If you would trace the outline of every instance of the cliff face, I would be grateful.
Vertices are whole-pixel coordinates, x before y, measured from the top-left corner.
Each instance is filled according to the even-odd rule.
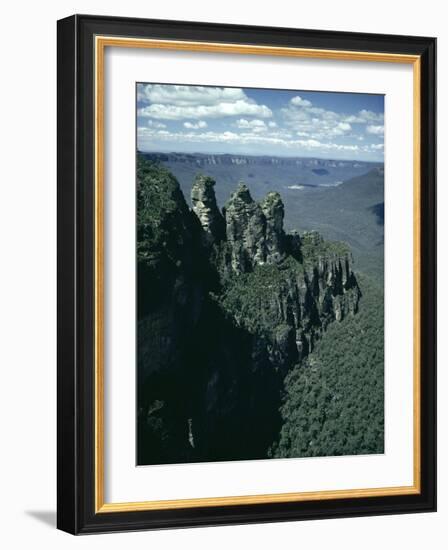
[[[361,167],[370,164],[363,161],[338,160],[302,157],[292,157],[260,156],[229,154],[210,154],[168,153],[142,153],[145,157],[154,162],[161,163],[169,161],[173,163],[194,165],[196,169],[200,169],[212,165],[220,166],[225,165],[237,166],[246,165],[251,166],[257,164],[265,166],[286,166],[290,165],[297,166],[305,166],[313,168],[317,170],[321,169],[339,167],[350,166]]]
[[[139,463],[263,458],[280,429],[279,405],[284,375],[308,354],[329,324],[357,312],[360,293],[353,271],[350,251],[345,244],[324,242],[318,233],[285,234],[283,227],[284,207],[279,193],[269,193],[261,203],[254,202],[245,184],[239,185],[221,213],[216,204],[213,179],[201,176],[196,179],[191,192],[192,212],[188,208],[176,182],[166,171],[139,158],[138,280],[139,304],[138,349],[139,405]]]

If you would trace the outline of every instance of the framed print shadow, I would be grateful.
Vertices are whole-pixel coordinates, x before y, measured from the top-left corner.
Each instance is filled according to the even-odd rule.
[[[58,22],[58,528],[73,534],[436,511],[436,326],[435,159],[436,40],[431,38],[75,15]]]

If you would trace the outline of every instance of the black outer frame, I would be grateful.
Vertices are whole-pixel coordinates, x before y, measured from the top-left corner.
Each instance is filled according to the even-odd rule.
[[[57,484],[57,527],[72,534],[283,521],[436,511],[436,505],[436,136],[436,38],[308,30],[80,15],[75,15],[58,21],[58,170],[58,315]],[[421,392],[421,494],[414,495],[356,498],[290,503],[253,504],[169,510],[102,513],[94,513],[94,183],[94,35],[149,38],[390,53],[421,55]]]

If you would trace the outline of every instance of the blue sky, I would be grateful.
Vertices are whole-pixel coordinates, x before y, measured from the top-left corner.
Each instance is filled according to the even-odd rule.
[[[219,153],[284,156],[297,156],[375,161],[384,161],[384,96],[379,95],[326,92],[320,92],[172,85],[138,83],[137,88],[137,146],[140,151]]]

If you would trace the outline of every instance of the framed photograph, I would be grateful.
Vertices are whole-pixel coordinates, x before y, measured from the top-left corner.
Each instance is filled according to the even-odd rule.
[[[436,507],[435,394],[436,319],[435,178],[435,38],[429,38],[74,15],[58,22],[58,527],[72,534],[435,511]]]

